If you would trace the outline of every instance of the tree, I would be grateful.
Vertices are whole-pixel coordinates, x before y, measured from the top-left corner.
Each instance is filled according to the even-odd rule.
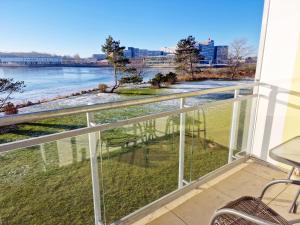
[[[163,84],[165,86],[176,83],[177,79],[177,77],[176,73],[170,72],[165,75],[161,73],[157,73],[154,78],[153,78],[148,82],[150,83],[152,87],[159,88],[161,88]]]
[[[143,82],[143,77],[139,74],[138,74],[136,69],[134,68],[128,68],[126,71],[124,77],[123,75],[119,81],[120,84],[138,84]]]
[[[11,95],[17,92],[22,93],[24,86],[25,88],[24,81],[16,81],[15,83],[13,79],[4,78],[0,78],[0,111],[3,111],[4,107],[5,107],[8,100],[11,99]]]
[[[115,41],[110,35],[106,40],[105,44],[103,45],[102,46],[102,50],[106,55],[106,59],[112,64],[114,71],[114,77],[115,83],[112,89],[111,88],[111,93],[120,86],[120,84],[118,78],[118,73],[123,72],[126,70],[126,66],[129,62],[129,60],[125,57],[124,52],[125,48],[124,46],[120,46],[120,41]]]
[[[176,63],[177,65],[176,70],[182,74],[189,74],[193,79],[194,77],[194,72],[197,70],[196,67],[201,57],[200,56],[200,52],[196,44],[195,38],[192,36],[188,36],[187,38],[183,39],[178,42],[175,55],[176,55]]]
[[[177,74],[173,72],[170,72],[166,74],[165,77],[165,83],[168,84],[175,84],[177,81]]]
[[[161,73],[157,73],[154,78],[152,78],[149,82],[151,85],[152,86],[156,88],[161,88],[161,86],[165,79],[165,76]]]
[[[228,64],[230,69],[231,77],[232,79],[237,75],[239,67],[241,66],[243,60],[251,54],[253,53],[252,47],[249,45],[247,39],[240,38],[242,39],[237,39],[233,41],[230,45],[229,50]]]
[[[135,59],[130,61],[130,64],[129,64],[124,72],[125,75],[119,80],[120,84],[126,84],[124,83],[130,84],[128,83],[137,84],[142,83],[145,71],[145,64],[143,59]]]

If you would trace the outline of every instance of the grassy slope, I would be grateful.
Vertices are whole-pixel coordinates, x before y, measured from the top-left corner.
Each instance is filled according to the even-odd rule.
[[[5,154],[0,156],[0,221],[5,224],[93,224],[93,211],[90,172],[90,168],[87,145],[87,136],[73,138],[57,143],[51,143]],[[111,222],[120,218],[176,189],[178,168],[178,128],[175,121],[171,135],[163,132],[164,127],[171,124],[167,118],[160,121],[156,124],[157,135],[145,124],[141,124],[145,133],[132,134],[132,126],[107,131],[102,134],[102,145],[104,152],[101,171],[102,184],[103,208],[107,222]],[[213,141],[209,143],[210,148],[204,150],[202,146],[202,134],[198,137],[196,130],[197,123],[188,117],[187,121],[186,142],[186,154],[185,175],[187,180],[193,180],[225,164],[227,160],[227,146],[229,138],[229,131],[231,116],[231,105],[227,105],[216,108],[210,108],[205,111],[207,123],[207,138]],[[75,116],[41,121],[37,123],[20,125],[12,132],[0,135],[0,142],[4,142],[86,126],[84,115]],[[133,107],[127,110],[112,110],[97,114],[97,122],[110,122],[109,118],[120,119],[142,115],[149,111]],[[191,112],[189,116],[195,116]]]

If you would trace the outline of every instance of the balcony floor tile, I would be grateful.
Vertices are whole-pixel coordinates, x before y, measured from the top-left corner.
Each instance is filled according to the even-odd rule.
[[[196,189],[198,192],[185,201],[181,201],[179,204],[171,203],[172,207],[165,206],[168,211],[163,215],[154,219],[146,224],[153,225],[175,225],[179,224],[196,225],[207,225],[214,211],[226,204],[226,203],[244,195],[257,196],[260,194],[264,186],[271,180],[281,178],[286,178],[287,174],[277,169],[255,161],[256,160],[249,160],[249,161],[232,169],[232,172],[228,171],[226,176],[222,175]],[[300,218],[300,208],[298,214],[291,214],[287,212],[294,196],[298,189],[298,187],[287,185],[279,185],[273,187],[268,190],[265,196],[264,201],[280,214],[289,220],[292,219]]]

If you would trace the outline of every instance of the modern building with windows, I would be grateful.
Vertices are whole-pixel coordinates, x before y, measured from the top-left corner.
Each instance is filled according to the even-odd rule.
[[[214,58],[213,63],[216,64],[227,64],[228,62],[228,46],[222,45],[224,46],[215,46],[214,51]]]
[[[199,42],[199,46],[200,54],[203,58],[203,62],[205,62],[209,64],[212,64],[214,59],[214,51],[215,47],[214,44],[214,40],[211,40],[210,37],[207,41]]]
[[[209,38],[208,40],[204,41],[198,43],[198,47],[200,51],[200,55],[203,57],[201,61],[201,64],[227,64],[228,54],[228,46],[224,45],[220,46],[215,46],[214,40],[212,40]]]
[[[132,47],[128,47],[128,49],[124,51],[126,57],[129,58],[140,58],[154,56],[162,56],[166,54],[162,51],[158,50],[153,50],[141,49]]]

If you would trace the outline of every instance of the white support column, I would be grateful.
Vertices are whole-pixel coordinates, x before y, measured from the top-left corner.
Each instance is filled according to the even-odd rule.
[[[236,147],[237,141],[238,130],[239,120],[239,102],[235,101],[233,104],[233,107],[231,124],[230,139],[229,146],[228,163],[231,163],[233,158],[233,152]],[[234,97],[235,99],[238,98],[239,94],[240,91],[238,89],[234,91]]]
[[[180,116],[180,133],[179,152],[179,165],[178,184],[178,189],[182,188],[184,183],[184,160],[185,142],[185,117],[186,117],[185,113],[181,113]],[[182,98],[180,100],[180,107],[181,109],[184,108],[185,100],[186,99]]]
[[[92,186],[93,192],[94,214],[95,220],[95,225],[97,225],[101,224],[101,206],[100,202],[101,202],[100,196],[99,179],[98,169],[97,150],[97,140],[96,133],[90,133],[88,134],[89,142],[90,160],[91,166]],[[95,125],[94,120],[94,115],[92,112],[88,112],[90,113],[87,113],[87,123],[88,127],[91,127]]]

